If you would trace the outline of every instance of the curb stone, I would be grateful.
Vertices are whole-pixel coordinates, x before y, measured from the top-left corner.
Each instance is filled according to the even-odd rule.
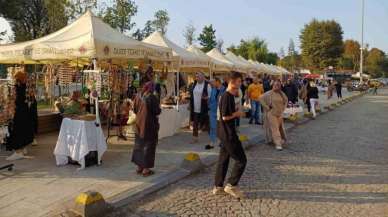
[[[154,182],[149,183],[145,183],[135,189],[128,190],[121,193],[113,197],[107,198],[107,202],[108,202],[115,208],[119,208],[139,200],[150,194],[160,190],[189,176],[196,172],[177,167],[171,171],[158,178],[158,180]],[[265,143],[265,139],[260,136],[254,136],[243,143],[244,149],[248,150],[254,146],[259,145]],[[210,167],[216,164],[218,156],[214,155],[210,155],[200,159],[202,160],[203,166],[202,170]],[[307,123],[311,121],[311,118],[302,117],[301,119],[296,121],[291,125],[286,127],[286,131],[290,131],[299,126]],[[328,110],[324,107],[318,115],[318,117],[322,115],[326,114],[346,104],[347,103],[343,103],[334,107],[329,106]],[[345,98],[348,102],[352,102],[353,100],[365,95],[365,93],[360,93],[355,95]]]

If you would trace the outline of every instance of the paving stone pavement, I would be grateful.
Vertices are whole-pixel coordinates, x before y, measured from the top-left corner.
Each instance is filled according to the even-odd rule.
[[[258,145],[248,151],[248,166],[240,184],[242,189],[247,193],[248,199],[239,201],[227,196],[214,196],[209,193],[212,187],[214,172],[214,167],[183,180],[149,196],[143,200],[122,208],[110,216],[131,217],[182,216],[213,216],[292,217],[382,217],[388,216],[388,109],[388,89],[380,91],[378,96],[367,95],[343,106],[330,113],[320,116],[315,120],[294,129],[289,133],[290,144],[288,148],[282,152],[276,152],[273,148],[266,145]]]

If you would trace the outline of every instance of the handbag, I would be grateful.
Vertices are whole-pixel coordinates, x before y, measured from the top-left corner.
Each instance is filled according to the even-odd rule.
[[[130,109],[127,123],[127,125],[131,125],[135,124],[136,120],[136,114],[131,110]]]

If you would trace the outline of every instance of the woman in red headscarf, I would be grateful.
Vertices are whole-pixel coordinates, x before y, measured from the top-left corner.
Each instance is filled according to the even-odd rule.
[[[134,112],[136,115],[135,138],[135,144],[132,155],[132,162],[138,166],[137,173],[142,175],[146,177],[151,175],[155,173],[150,169],[154,167],[155,158],[156,146],[158,142],[159,120],[159,116],[161,112],[160,104],[158,98],[154,94],[154,84],[151,80],[144,85],[142,90],[140,94],[135,98],[134,105]]]

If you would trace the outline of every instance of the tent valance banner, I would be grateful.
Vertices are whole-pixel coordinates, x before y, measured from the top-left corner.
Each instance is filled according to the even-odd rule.
[[[171,49],[156,46],[144,43],[128,37],[119,32],[88,11],[78,19],[71,24],[53,33],[38,39],[20,43],[0,45],[0,63],[39,63],[67,61],[76,61],[89,60],[95,58],[99,60],[108,59],[128,59],[133,60],[146,58],[151,60],[160,61],[170,61],[172,57],[172,53]]]
[[[174,43],[167,38],[159,32],[155,32],[142,41],[149,44],[158,46],[168,48],[172,50],[173,59],[174,59],[173,65],[173,69],[182,71],[189,72],[197,70],[204,70],[209,71],[210,63],[209,59],[199,57],[199,56],[190,52]]]

